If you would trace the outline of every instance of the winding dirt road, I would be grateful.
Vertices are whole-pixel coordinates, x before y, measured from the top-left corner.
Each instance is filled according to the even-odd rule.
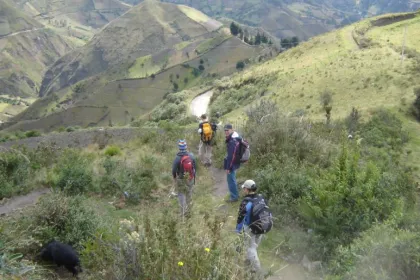
[[[213,94],[213,90],[210,90],[198,96],[193,99],[190,106],[190,110],[192,114],[193,115],[198,117],[205,113],[206,113],[207,110],[210,102],[210,100]]]
[[[0,39],[3,39],[18,35],[20,34],[32,32],[44,29],[46,28],[44,27],[40,28],[35,28],[33,29],[20,31],[9,34],[8,35],[0,36]]]

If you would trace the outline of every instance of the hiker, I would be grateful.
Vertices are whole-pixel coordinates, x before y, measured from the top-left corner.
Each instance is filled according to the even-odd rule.
[[[211,164],[212,149],[215,133],[217,129],[217,124],[211,123],[209,121],[206,114],[202,114],[204,115],[201,115],[200,120],[198,132],[201,136],[199,147],[199,155],[201,163],[206,166],[210,166]]]
[[[226,124],[224,127],[225,135],[226,137],[227,155],[224,160],[224,170],[226,170],[228,187],[230,192],[230,199],[226,202],[237,202],[239,197],[236,179],[236,171],[240,166],[240,162],[235,157],[237,153],[236,148],[237,150],[237,142],[236,138],[240,136],[233,128],[231,124]]]
[[[196,169],[196,162],[193,153],[187,151],[187,144],[185,140],[179,140],[178,143],[179,150],[173,163],[172,169],[172,173],[175,185],[177,189],[178,197],[181,210],[183,216],[189,212],[191,207],[192,193],[194,183],[195,185]]]
[[[245,196],[239,208],[236,230],[236,233],[240,234],[244,231],[247,249],[247,261],[251,266],[251,272],[257,272],[261,270],[261,266],[257,252],[257,249],[261,241],[263,235],[271,230],[273,224],[271,211],[269,209],[262,195],[257,193],[257,186],[254,180],[246,180],[242,186]]]

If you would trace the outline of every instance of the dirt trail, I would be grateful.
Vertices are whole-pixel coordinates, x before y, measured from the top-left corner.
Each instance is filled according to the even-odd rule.
[[[14,197],[6,201],[6,203],[2,205],[0,205],[0,216],[6,215],[16,210],[21,209],[27,206],[35,204],[41,196],[45,194],[50,192],[50,189],[44,188],[46,189],[36,190],[31,192],[25,195]]]
[[[210,170],[214,184],[213,188],[213,192],[214,196],[218,198],[222,198],[227,195],[228,192],[226,180],[226,173],[224,170],[213,167],[210,167]]]
[[[38,30],[45,29],[44,27],[40,28],[35,28],[33,29],[20,31],[9,34],[8,35],[0,36],[0,39],[4,39],[10,37],[15,36],[20,34],[33,32]]]
[[[208,108],[210,101],[211,98],[213,94],[213,90],[210,90],[194,98],[191,103],[190,108],[192,115],[200,117],[202,114],[205,114]]]

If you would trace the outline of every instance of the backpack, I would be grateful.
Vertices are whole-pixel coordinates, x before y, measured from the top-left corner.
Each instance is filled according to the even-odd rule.
[[[213,132],[216,132],[217,130],[217,124],[216,123],[212,123],[211,125]]]
[[[238,137],[236,138],[237,144],[237,150],[236,148],[237,158],[236,163],[244,163],[248,161],[250,157],[250,146],[248,142],[244,139],[240,137]]]
[[[191,158],[189,155],[183,155],[180,162],[181,170],[181,174],[189,173],[189,178],[190,180],[194,178],[195,176],[194,168],[192,159]]]
[[[207,143],[211,141],[213,136],[213,129],[211,124],[207,122],[206,122],[204,123],[203,124],[203,134],[202,139],[203,137],[203,142],[205,142]]]
[[[248,197],[244,199],[252,203],[251,212],[251,220],[249,226],[253,234],[263,234],[268,233],[271,229],[273,225],[272,212],[266,204],[264,199],[262,195],[259,195],[254,198]]]

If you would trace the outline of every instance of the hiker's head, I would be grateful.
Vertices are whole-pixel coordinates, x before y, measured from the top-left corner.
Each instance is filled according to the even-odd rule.
[[[256,181],[250,180],[246,180],[242,186],[242,188],[245,192],[246,193],[251,193],[256,192],[257,188],[257,186],[255,182]]]
[[[178,146],[180,151],[186,151],[187,149],[187,144],[186,140],[178,140]]]
[[[207,119],[207,115],[206,114],[202,114],[200,118],[202,119],[200,120],[204,120],[203,121]]]
[[[231,124],[226,124],[224,127],[225,135],[228,136],[231,134],[232,134],[233,130],[233,128]]]

